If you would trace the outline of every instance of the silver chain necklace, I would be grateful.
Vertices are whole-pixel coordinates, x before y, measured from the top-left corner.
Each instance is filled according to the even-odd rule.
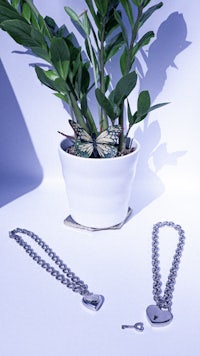
[[[168,324],[172,321],[173,317],[171,310],[173,295],[177,274],[184,245],[185,238],[184,231],[179,224],[178,226],[173,222],[164,221],[166,222],[159,222],[153,226],[152,237],[152,264],[153,286],[153,298],[157,305],[151,305],[147,307],[146,312],[148,319],[152,326],[163,326]],[[179,241],[173,258],[172,265],[166,284],[164,291],[163,296],[161,286],[162,286],[160,270],[159,253],[159,229],[166,226],[173,228],[178,232],[179,237]],[[124,329],[128,329],[132,328],[138,331],[144,331],[144,326],[142,322],[138,322],[133,325],[122,325],[121,328]]]
[[[153,226],[152,237],[152,265],[153,287],[153,298],[157,305],[151,305],[147,307],[146,312],[148,319],[153,326],[157,326],[166,325],[172,321],[173,317],[171,310],[174,289],[176,281],[177,274],[184,245],[185,237],[184,231],[180,225],[177,225],[173,222],[164,221],[166,222],[159,222]],[[179,241],[173,258],[172,265],[170,271],[163,294],[161,286],[162,286],[160,270],[159,263],[160,265],[159,258],[159,229],[166,226],[173,228],[178,232],[179,237]]]
[[[78,293],[83,296],[82,301],[83,305],[89,309],[94,311],[98,311],[101,307],[104,301],[104,296],[95,294],[89,292],[88,287],[79,277],[74,274],[70,269],[56,254],[39,236],[28,230],[19,228],[17,228],[9,232],[9,237],[15,240],[20,246],[24,248],[25,252],[36,262],[49,273],[64,285],[69,288],[74,292]],[[62,272],[62,274],[38,255],[27,242],[25,242],[19,234],[23,234],[30,237],[42,248],[58,267]]]

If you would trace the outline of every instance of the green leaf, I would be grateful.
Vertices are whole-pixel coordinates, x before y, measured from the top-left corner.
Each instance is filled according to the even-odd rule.
[[[133,118],[130,107],[129,101],[127,101],[127,106],[128,120],[131,126],[133,123],[132,122]]]
[[[61,37],[66,39],[66,38],[68,35],[68,30],[66,26],[67,25],[62,25],[61,28],[60,26],[56,32],[56,37]]]
[[[123,37],[121,33],[118,34],[117,34],[109,41],[108,41],[106,46],[105,47],[105,57],[104,59],[105,63],[115,55],[122,46],[124,43]]]
[[[149,112],[151,103],[150,100],[150,96],[148,91],[147,90],[145,91],[140,92],[137,103],[137,111],[132,117],[132,125],[137,123],[141,121],[146,117]]]
[[[80,17],[76,14],[74,10],[67,6],[64,7],[64,8],[66,12],[70,17],[73,23],[74,21],[77,25],[76,27],[79,32],[83,37],[88,36],[88,30],[90,33],[90,28],[88,28],[89,24],[89,22],[85,23],[85,19],[82,24]]]
[[[18,6],[21,0],[11,0],[11,5],[16,9],[18,9]]]
[[[93,5],[93,1],[91,0],[85,0],[86,3],[93,18],[98,29],[100,30],[101,26],[98,16],[96,15],[95,10]]]
[[[60,78],[55,79],[54,84],[55,89],[59,92],[66,94],[67,94],[67,88],[65,80],[59,77]]]
[[[159,3],[158,4],[151,7],[145,12],[143,14],[140,19],[139,26],[140,27],[142,26],[155,11],[159,9],[163,6],[163,3],[161,2]]]
[[[93,59],[94,61],[95,70],[97,73],[98,69],[98,61],[96,56],[96,52],[95,52],[94,48],[90,42],[89,44],[90,39],[86,38],[85,41],[85,46],[88,57],[89,58],[91,63],[92,63]]]
[[[78,70],[78,69],[81,65],[82,62],[81,61],[80,50],[77,55],[72,62],[72,68],[70,68],[70,70],[69,74],[70,78],[73,78],[76,74]]]
[[[143,7],[146,7],[148,4],[149,2],[150,4],[151,0],[143,0],[143,5],[142,3]]]
[[[73,22],[74,21],[77,25],[78,23],[79,28],[80,28],[85,32],[82,24],[79,17],[74,10],[67,6],[64,7],[64,8],[66,12]]]
[[[169,104],[169,102],[165,102],[167,103],[163,103],[157,104],[155,105],[150,107],[149,112],[153,111],[154,110],[162,107]]]
[[[121,11],[115,9],[116,7],[117,6],[113,4],[113,6],[110,11],[109,10],[107,14],[106,15],[105,34],[105,40],[114,32],[116,33],[117,28],[118,30],[119,25],[115,17],[114,12],[116,11],[121,17]],[[110,7],[112,2],[112,0],[109,4]]]
[[[130,23],[132,30],[134,27],[134,19],[132,9],[132,7],[129,1],[125,0],[122,0],[120,1],[126,13]]]
[[[86,94],[90,83],[90,76],[88,71],[85,64],[82,69],[81,84],[81,92],[85,94],[85,92]]]
[[[71,20],[75,21],[75,22],[80,24],[80,22],[79,17],[74,10],[67,6],[64,7],[64,8],[67,14],[70,16]]]
[[[136,44],[133,48],[132,53],[132,62],[130,63],[133,63],[135,58],[135,56],[139,49],[148,44],[149,44],[150,40],[155,36],[153,31],[148,31],[150,32],[145,33],[142,37]]]
[[[138,7],[142,4],[143,0],[132,0],[133,3]]]
[[[35,65],[35,70],[38,78],[41,82],[43,84],[51,89],[56,90],[54,83],[55,82],[47,77],[49,76],[47,76],[45,71],[41,68],[39,66]]]
[[[85,122],[82,114],[81,110],[77,104],[75,97],[71,94],[73,93],[69,93],[70,99],[70,103],[73,109],[73,111],[78,122],[84,130],[85,129],[88,133],[88,127]]]
[[[18,12],[14,7],[10,5],[8,1],[4,0],[0,0],[0,25],[3,21],[16,19],[24,21],[26,24],[26,21]]]
[[[137,75],[135,71],[129,73],[120,79],[117,84],[115,89],[114,90],[114,101],[119,107],[123,102],[128,96],[132,91],[136,85],[137,81]]]
[[[48,28],[48,29],[51,33],[55,33],[57,31],[58,27],[56,23],[53,18],[52,18],[48,16],[47,15],[44,19],[45,22]]]
[[[81,64],[78,69],[77,78],[76,78],[77,80],[75,82],[75,88],[77,91],[78,97],[81,97],[81,92],[82,76],[82,71],[83,69]]]
[[[106,113],[110,118],[111,120],[115,120],[117,116],[116,115],[112,104],[110,100],[103,94],[99,88],[98,87],[95,91],[95,94],[98,102],[100,106],[104,109]]]
[[[122,75],[125,75],[127,68],[127,63],[128,51],[127,47],[125,47],[123,52],[120,58],[120,67]]]
[[[87,99],[86,95],[83,95],[82,99],[81,100],[81,110],[84,116],[87,114],[88,105],[87,104]]]
[[[96,6],[98,10],[102,17],[104,17],[106,14],[108,9],[109,1],[107,0],[94,0]]]
[[[50,63],[50,59],[49,54],[47,50],[40,47],[34,46],[31,47],[32,52],[38,56],[39,57],[45,60]]]
[[[49,73],[44,70],[38,66],[36,64],[35,66],[35,70],[38,78],[41,82],[43,84],[51,89],[61,93],[63,94],[67,94],[67,90],[65,81],[61,78],[56,78],[58,79],[53,80],[49,78]]]
[[[50,52],[51,58],[52,63],[60,76],[65,80],[66,80],[68,74],[70,59],[70,54],[69,49],[64,39],[60,38],[56,38],[54,37],[51,42],[50,48]]]
[[[149,113],[150,112],[156,109],[161,108],[161,107],[166,105],[170,103],[159,103],[161,104],[157,104],[151,107],[145,112],[145,110],[143,110],[143,113],[138,113],[138,110],[133,116],[133,124],[139,123],[140,122],[146,118],[146,117]]]
[[[135,112],[134,115],[128,117],[129,123],[131,128],[136,122],[137,118],[137,112]]]
[[[39,12],[34,4],[32,0],[24,0],[29,6],[34,14],[35,14],[36,18],[39,16]]]
[[[115,18],[121,29],[122,35],[125,43],[128,45],[128,39],[127,32],[121,17],[118,11],[115,10],[114,14]]]
[[[18,43],[26,47],[33,48],[31,47],[37,46],[38,43],[31,37],[31,31],[32,27],[28,23],[23,21],[24,20],[8,20],[1,23],[1,25],[2,29],[8,32],[11,37]]]
[[[150,98],[149,92],[146,90],[141,92],[140,93],[138,98],[137,107],[137,114],[138,116],[142,116],[148,113],[150,108],[151,103]]]
[[[45,42],[43,37],[41,33],[37,30],[33,28],[32,27],[31,25],[31,34],[30,32],[31,37],[34,41],[37,46],[39,46],[44,49],[47,49],[46,42]]]
[[[104,78],[105,92],[107,91],[110,84],[110,76],[108,75],[107,74]]]
[[[88,17],[87,12],[85,11],[82,16],[82,25],[83,29],[87,36],[91,35],[90,34],[91,26],[90,28],[90,23]]]
[[[52,37],[52,36],[44,19],[40,14],[38,17],[38,22],[41,32],[45,38],[45,35],[50,41]]]
[[[31,10],[27,3],[24,3],[22,9],[22,14],[25,19],[30,23],[31,15]]]
[[[69,105],[70,105],[70,101],[68,97],[66,96],[68,95],[64,95],[60,93],[54,93],[55,96],[64,101]]]
[[[45,75],[50,79],[54,81],[54,80],[58,78],[58,75],[55,71],[51,70],[47,70],[46,72],[45,70]]]

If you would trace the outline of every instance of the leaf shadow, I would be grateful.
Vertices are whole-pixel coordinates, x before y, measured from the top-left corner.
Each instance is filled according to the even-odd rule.
[[[168,153],[167,142],[161,142],[161,131],[158,121],[150,123],[148,117],[141,127],[137,128],[134,135],[139,142],[141,146],[130,203],[133,206],[134,214],[138,213],[146,206],[163,194],[165,190],[165,186],[157,174],[160,169],[167,165],[177,165],[179,159],[186,154],[185,150]],[[151,97],[153,103],[157,97],[162,91],[167,80],[167,70],[171,67],[178,69],[175,63],[175,58],[192,43],[186,40],[187,34],[187,27],[183,15],[177,12],[173,12],[160,26],[157,32],[157,36],[155,40],[150,46],[147,55],[143,50],[142,53],[147,69],[145,75],[140,69],[140,90],[149,90]],[[154,171],[149,165],[152,158],[154,165]]]

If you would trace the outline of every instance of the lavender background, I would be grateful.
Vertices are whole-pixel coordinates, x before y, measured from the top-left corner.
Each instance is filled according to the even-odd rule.
[[[145,122],[140,124],[133,133],[142,146],[132,193],[133,218],[119,231],[89,233],[67,228],[62,222],[69,212],[57,149],[60,139],[57,130],[71,132],[67,121],[69,116],[61,102],[39,83],[33,69],[34,57],[17,53],[25,51],[4,33],[0,33],[0,208],[0,279],[1,283],[0,302],[0,356],[7,356],[80,356],[118,356],[138,354],[144,356],[198,356],[200,352],[199,334],[200,300],[199,277],[199,200],[200,196],[199,183],[200,176],[199,161],[199,113],[200,53],[199,2],[165,2],[163,8],[155,14],[144,30],[153,29],[156,35],[148,51],[144,50],[139,57],[140,79],[139,87],[150,89],[154,103],[169,101],[170,105],[153,112]],[[153,303],[151,269],[151,226],[159,220],[172,220],[182,225],[186,233],[186,243],[175,288],[173,307],[174,320],[169,327],[156,329],[151,327],[146,320],[145,310],[148,305]],[[41,236],[57,253],[89,286],[91,290],[105,295],[105,304],[98,313],[87,312],[81,304],[80,296],[72,293],[43,271],[8,237],[8,231],[18,226],[29,229]],[[36,0],[35,3],[43,15],[53,16],[60,25],[65,22],[71,27],[63,8],[67,4],[80,13],[85,8],[84,1],[61,0],[52,2]],[[164,284],[167,276],[177,240],[176,234],[164,230],[161,239],[161,268]],[[146,330],[142,333],[121,329],[121,324],[133,324],[143,320]],[[114,74],[118,67],[117,60],[109,64]]]

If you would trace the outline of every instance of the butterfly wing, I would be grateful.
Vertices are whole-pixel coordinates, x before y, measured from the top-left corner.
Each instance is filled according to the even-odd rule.
[[[79,141],[81,140],[76,140],[75,142],[74,149],[75,147],[75,151],[77,155],[77,156],[89,158],[92,155],[93,151],[93,143],[88,142],[86,143]]]
[[[105,144],[97,144],[97,150],[100,157],[105,158],[111,158],[116,156],[118,151],[117,147],[110,144],[109,145]]]
[[[118,142],[119,136],[121,132],[121,127],[118,125],[114,126],[107,127],[109,128],[105,130],[96,138],[97,145],[98,144],[103,144],[116,145]]]
[[[78,156],[85,157],[89,157],[92,155],[93,151],[93,141],[91,136],[77,123],[71,120],[69,120],[70,124],[75,132],[76,138],[74,146],[75,151],[77,155]]]
[[[113,126],[107,127],[109,128],[105,130],[96,138],[97,148],[98,154],[103,158],[108,158],[115,157],[117,154],[118,150],[116,146],[118,142],[119,137],[121,130],[121,128],[118,124],[117,126]]]
[[[118,125],[115,126],[111,126],[107,129],[102,132],[96,139],[96,148],[100,157],[105,158],[110,158],[116,156],[118,151],[116,146],[118,142],[119,136],[122,128]],[[70,119],[70,124],[75,132],[76,138],[74,147],[76,152],[77,156],[90,157],[94,151],[94,141],[90,135],[77,123],[71,120]]]
[[[89,142],[93,142],[91,136],[77,123],[71,120],[69,120],[69,122],[73,129],[76,135],[77,139],[82,141]]]

